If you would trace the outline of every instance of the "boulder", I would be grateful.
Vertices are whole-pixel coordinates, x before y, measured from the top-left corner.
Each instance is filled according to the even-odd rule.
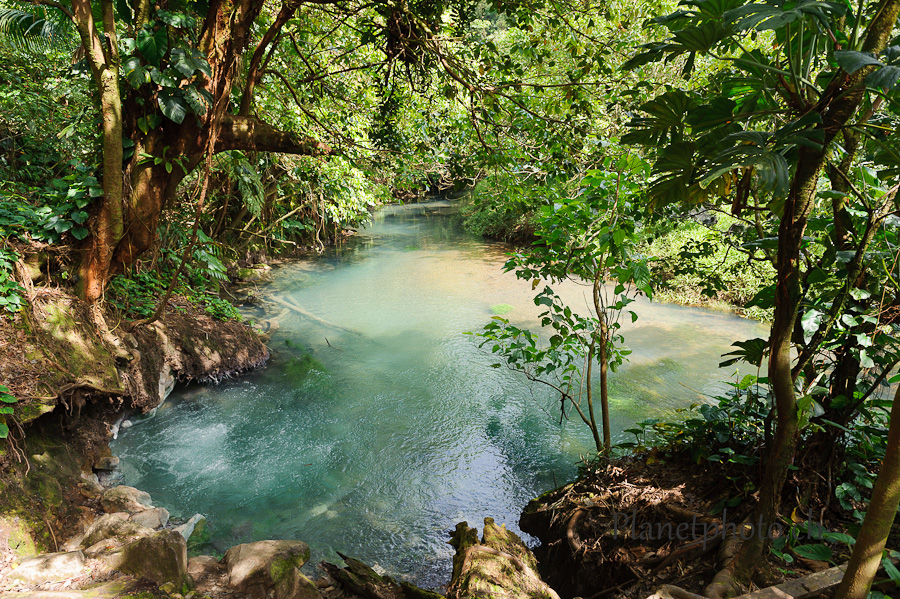
[[[188,558],[187,572],[196,585],[208,580],[219,576],[224,568],[216,557],[205,555],[199,556]]]
[[[340,585],[345,592],[368,599],[444,599],[443,595],[417,587],[404,581],[399,582],[385,575],[377,573],[373,568],[356,559],[337,553],[345,561],[346,567],[342,569],[335,565],[323,561],[321,566],[332,579]]]
[[[543,581],[537,572],[537,560],[519,537],[502,526],[497,527],[492,518],[486,518],[482,540],[478,541],[477,530],[468,527],[466,522],[458,524],[450,542],[456,548],[451,579],[446,599],[559,599],[558,594]]]
[[[25,559],[7,575],[11,579],[19,580],[34,585],[50,582],[65,580],[79,575],[82,571],[86,556],[80,551],[45,554]]]
[[[137,540],[125,546],[122,552],[122,560],[118,570],[151,580],[159,585],[171,583],[179,590],[192,584],[187,573],[187,547],[185,539],[179,534],[171,530],[163,530]]]
[[[174,530],[182,535],[186,541],[191,539],[195,532],[199,535],[206,534],[206,517],[200,514],[194,514],[188,521],[181,525],[174,527]]]
[[[225,553],[225,561],[229,577],[229,586],[256,599],[264,599],[270,590],[274,591],[276,599],[295,599],[295,592],[308,592],[312,588],[318,596],[316,586],[300,573],[299,568],[311,557],[308,545],[301,541],[279,540],[267,540],[257,542],[241,544],[231,548]]]
[[[102,495],[101,504],[106,513],[123,512],[134,513],[153,508],[150,495],[145,492],[132,487],[120,485],[109,489]]]
[[[154,531],[135,522],[129,521],[129,514],[122,512],[118,512],[103,515],[92,523],[86,532],[81,542],[81,547],[90,547],[105,539],[115,538],[122,539],[132,539],[150,535]]]
[[[165,527],[169,519],[169,512],[164,508],[153,508],[132,514],[129,520],[141,526],[151,529],[159,529]]]

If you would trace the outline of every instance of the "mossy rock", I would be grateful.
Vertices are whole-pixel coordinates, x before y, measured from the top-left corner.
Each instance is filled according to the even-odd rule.
[[[129,544],[124,548],[122,563],[118,570],[151,580],[160,585],[170,583],[174,585],[176,589],[182,589],[191,586],[191,580],[187,573],[187,548],[186,543],[182,535],[172,530],[164,530],[139,539]]]
[[[40,552],[33,539],[31,529],[27,522],[15,516],[0,516],[0,549],[5,544],[14,555],[20,559],[34,556],[40,553]]]

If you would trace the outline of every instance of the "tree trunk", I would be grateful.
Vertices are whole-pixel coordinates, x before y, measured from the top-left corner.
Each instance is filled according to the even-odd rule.
[[[98,98],[102,127],[102,178],[103,196],[96,212],[92,216],[90,227],[91,235],[81,262],[77,287],[79,295],[89,303],[95,303],[104,293],[114,249],[124,232],[123,209],[123,193],[122,104],[119,89],[119,72],[117,42],[112,2],[108,0],[101,1],[104,35],[100,36],[93,19],[92,7],[89,0],[72,0],[72,15],[90,66],[94,83],[98,91]]]
[[[197,166],[207,151],[217,152],[234,149],[266,151],[313,155],[331,154],[331,148],[313,139],[281,131],[255,118],[231,115],[227,112],[242,53],[247,49],[255,21],[263,6],[263,0],[212,0],[200,36],[199,48],[206,54],[213,74],[204,85],[213,98],[212,104],[200,119],[189,118],[179,125],[164,118],[160,127],[142,134],[135,125],[145,106],[156,104],[155,97],[134,98],[123,105],[119,90],[120,81],[115,26],[111,0],[100,0],[105,27],[102,37],[94,25],[90,0],[72,0],[73,17],[90,64],[97,89],[103,126],[103,197],[89,221],[90,232],[79,268],[78,294],[91,305],[101,298],[110,277],[132,263],[155,243],[160,215],[176,194],[179,183]],[[135,144],[134,152],[127,169],[123,169],[123,122],[127,124]],[[146,19],[150,7],[142,0],[135,0],[136,13]],[[146,156],[178,158],[168,164],[156,164],[146,160]],[[210,141],[214,131],[219,132],[214,141]]]
[[[891,411],[890,423],[884,460],[873,490],[867,511],[843,579],[835,595],[835,599],[866,599],[879,566],[884,548],[900,503],[900,388],[895,395]]]

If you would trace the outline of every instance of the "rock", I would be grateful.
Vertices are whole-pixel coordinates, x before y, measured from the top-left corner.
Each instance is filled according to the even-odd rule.
[[[21,558],[33,556],[39,553],[35,544],[28,526],[25,521],[15,516],[0,515],[0,544],[5,544],[16,557]]]
[[[103,515],[93,522],[85,533],[84,537],[81,543],[81,547],[89,547],[105,539],[113,538],[130,539],[151,535],[153,531],[137,523],[128,520],[129,514],[122,512]]]
[[[344,555],[337,552],[347,565],[344,569],[323,561],[321,566],[331,578],[335,580],[346,591],[370,599],[445,599],[440,594],[417,587],[406,582],[398,582],[387,576],[377,572],[371,567],[358,560]]]
[[[256,599],[265,599],[269,590],[275,590],[275,599],[294,599],[291,593],[310,590],[303,580],[312,584],[312,590],[318,595],[314,585],[299,573],[299,568],[311,557],[308,545],[301,541],[277,540],[267,540],[237,545],[229,549],[225,555],[225,563],[228,569],[229,586]],[[299,574],[303,578],[298,578],[295,574]]]
[[[142,589],[133,588],[135,582],[128,580],[116,580],[80,590],[38,591],[25,592],[21,591],[4,593],[0,591],[0,599],[118,599],[138,595]]]
[[[118,512],[126,512],[133,513],[143,511],[154,507],[151,502],[151,498],[149,494],[132,487],[120,485],[109,489],[102,495],[101,502],[104,510],[109,513]]]
[[[99,459],[93,466],[93,470],[111,471],[116,469],[119,465],[120,461],[118,457],[114,456],[108,456]]]
[[[558,594],[541,580],[537,572],[537,562],[532,553],[518,536],[502,527],[496,526],[492,518],[486,518],[482,540],[478,543],[477,530],[469,528],[466,522],[458,524],[450,542],[457,550],[453,562],[453,571],[446,599],[559,599]]]
[[[60,581],[77,576],[82,572],[86,556],[80,551],[45,554],[23,560],[15,569],[8,573],[9,578],[36,585],[48,582]]]
[[[105,490],[122,484],[125,479],[123,473],[118,470],[111,471],[99,471],[96,473],[99,483]]]
[[[188,521],[181,525],[174,527],[174,530],[182,535],[186,541],[191,539],[197,529],[202,529],[202,531],[206,531],[206,517],[200,514],[194,514]]]
[[[133,514],[129,519],[132,522],[144,527],[151,529],[159,529],[165,527],[169,519],[169,512],[164,508],[154,508]]]
[[[163,363],[159,376],[158,390],[159,394],[159,402],[161,403],[165,401],[171,393],[174,388],[176,381],[175,374],[171,366],[167,363]]]
[[[102,494],[106,489],[101,485],[97,474],[93,472],[82,472],[81,474],[82,484],[87,491],[94,494]]]
[[[190,586],[190,579],[187,573],[187,547],[185,539],[177,532],[170,530],[163,530],[137,540],[125,546],[123,550],[122,562],[118,569],[124,572],[152,580],[159,585],[170,583],[174,584],[176,589],[180,590],[185,586]]]
[[[318,588],[315,583],[308,578],[297,568],[294,568],[276,584],[274,591],[274,599],[321,599],[321,595]]]
[[[194,582],[196,584],[219,575],[225,567],[213,556],[202,555],[202,556],[193,557],[188,559],[187,572]]]

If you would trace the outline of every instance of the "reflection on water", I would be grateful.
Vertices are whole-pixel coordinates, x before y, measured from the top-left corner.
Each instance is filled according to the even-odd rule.
[[[270,538],[302,539],[312,545],[313,560],[336,560],[338,550],[427,586],[438,587],[449,579],[452,550],[446,542],[455,523],[464,520],[479,526],[486,515],[518,532],[518,514],[528,500],[575,475],[575,463],[593,447],[589,432],[578,422],[560,422],[553,396],[510,371],[488,367],[494,361],[462,332],[477,330],[493,315],[491,307],[506,304],[504,317],[521,326],[536,326],[539,309],[533,305],[531,285],[501,271],[507,248],[465,235],[455,225],[446,202],[385,208],[375,216],[375,223],[347,245],[322,257],[282,267],[263,295],[283,297],[340,329],[285,310],[279,334],[270,342],[275,353],[269,367],[239,380],[176,392],[155,416],[126,431],[114,445],[128,484],[144,489],[176,516],[207,515],[217,552],[237,543]],[[613,431],[621,431],[637,421],[696,401],[718,389],[716,365],[731,341],[759,335],[759,325],[720,313],[638,301],[639,321],[624,327],[632,361],[610,377]],[[586,288],[571,283],[559,291],[573,306],[586,306]]]

